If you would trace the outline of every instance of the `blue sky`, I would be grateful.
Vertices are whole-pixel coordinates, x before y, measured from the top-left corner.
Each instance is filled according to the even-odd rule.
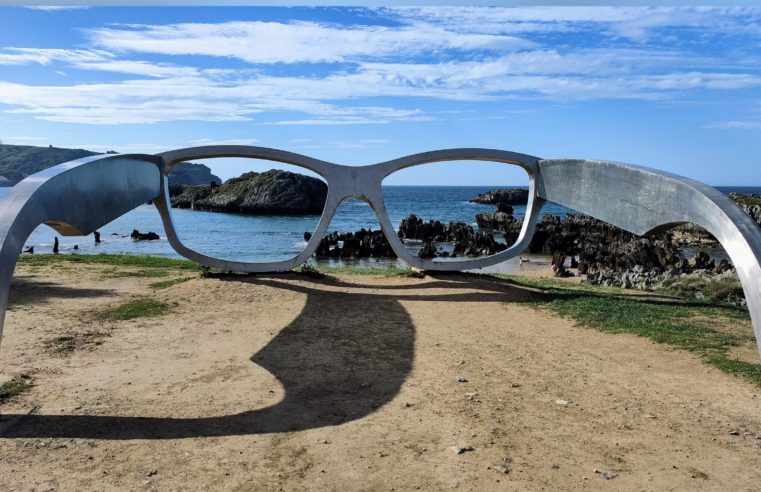
[[[484,147],[511,150],[548,158],[565,157],[599,158],[651,166],[718,185],[761,185],[761,7],[535,7],[495,8],[449,6],[373,8],[121,8],[41,9],[0,6],[0,140],[9,143],[152,153],[185,146],[231,143],[281,148],[344,164],[367,164],[427,150],[454,147]],[[484,176],[474,173],[457,179],[464,184],[484,184]],[[236,167],[213,167],[224,179],[241,171]]]

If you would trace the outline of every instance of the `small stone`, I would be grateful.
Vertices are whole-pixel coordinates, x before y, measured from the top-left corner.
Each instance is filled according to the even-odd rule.
[[[502,474],[508,474],[510,470],[509,469],[508,467],[502,465],[496,464],[489,467],[491,468],[491,469],[498,472]]]
[[[470,382],[465,377],[461,376],[458,376],[454,379],[458,382],[461,383],[465,383]]]
[[[330,444],[331,442],[329,440],[325,439],[320,439],[319,441],[318,439],[318,444]]]
[[[402,406],[405,408],[409,408],[413,406],[413,404],[408,402],[407,402]]]
[[[655,419],[658,417],[656,415],[652,414],[644,414],[645,419],[646,418]]]
[[[148,471],[146,475],[147,477],[151,477],[157,475],[158,472],[155,469],[153,470]]]
[[[558,405],[563,406],[567,406],[569,402],[567,400],[559,399],[558,399],[554,402]]]
[[[471,393],[466,393],[465,396],[467,400],[474,400],[477,395],[477,393],[473,392]]]
[[[512,383],[511,386],[513,388],[517,388],[521,386],[519,383]]]
[[[739,431],[735,430],[731,431],[729,431],[729,435],[737,436],[740,435]]]
[[[466,452],[472,451],[475,449],[471,446],[467,445],[463,446],[451,446],[450,449],[456,454],[462,454]]]

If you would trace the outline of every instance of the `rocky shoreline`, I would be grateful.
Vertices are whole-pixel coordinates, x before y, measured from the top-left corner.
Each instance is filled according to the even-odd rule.
[[[589,216],[568,214],[564,217],[545,215],[538,225],[526,253],[552,255],[552,268],[556,276],[570,276],[569,267],[577,270],[576,275],[586,275],[585,283],[597,285],[678,292],[684,295],[686,290],[699,299],[708,298],[744,305],[743,292],[733,266],[725,259],[714,261],[704,249],[718,247],[716,239],[703,229],[689,223],[656,236],[638,236]],[[514,194],[490,192],[480,195],[477,200],[493,202],[498,196],[506,200],[496,202],[497,212],[476,215],[478,229],[461,222],[442,223],[436,220],[427,220],[411,215],[401,221],[398,237],[404,241],[415,240],[422,244],[416,256],[427,259],[464,256],[473,257],[493,255],[516,243],[523,222],[513,216],[513,207],[506,201],[516,199]],[[320,258],[396,258],[381,231],[361,231],[351,234],[333,234],[323,239],[316,255]],[[736,194],[729,195],[761,226],[761,196]],[[697,250],[692,258],[684,258],[684,248]],[[441,247],[438,243],[451,243],[451,251]],[[343,248],[337,248],[338,241],[343,241]]]

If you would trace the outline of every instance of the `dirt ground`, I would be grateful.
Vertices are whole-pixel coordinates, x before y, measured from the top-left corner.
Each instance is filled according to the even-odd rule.
[[[761,389],[702,363],[697,356],[633,336],[602,334],[532,308],[533,292],[494,278],[459,275],[422,278],[347,276],[315,281],[296,274],[216,279],[197,278],[160,291],[148,287],[156,278],[113,275],[111,266],[75,265],[17,268],[0,356],[0,383],[22,372],[31,376],[34,384],[30,391],[0,405],[0,489],[5,490],[509,490],[761,490]],[[95,314],[131,299],[150,297],[170,305],[166,315],[125,321],[103,321]],[[72,351],[55,352],[55,338],[66,334],[77,343]]]

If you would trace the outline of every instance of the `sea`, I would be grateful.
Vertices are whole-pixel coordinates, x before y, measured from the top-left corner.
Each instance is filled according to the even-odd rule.
[[[199,252],[230,260],[261,262],[276,261],[294,257],[306,247],[304,233],[314,231],[320,216],[252,216],[181,209],[173,209],[173,216],[180,237],[185,244]],[[35,253],[51,253],[55,237],[59,237],[61,254],[122,253],[180,258],[168,243],[158,212],[152,204],[144,204],[100,228],[102,243],[96,244],[92,234],[85,237],[62,237],[52,228],[41,224],[25,242],[25,248],[33,247]],[[475,217],[477,213],[490,213],[496,210],[495,205],[483,205],[469,202],[479,194],[491,190],[496,187],[460,186],[388,186],[383,188],[384,203],[392,223],[396,229],[402,219],[412,214],[424,220],[454,221],[468,223],[476,228]],[[333,217],[328,232],[353,232],[362,229],[380,230],[373,210],[367,203],[357,200],[347,200],[342,203]],[[376,259],[348,260],[313,260],[317,265],[338,266],[352,265],[364,268],[403,266],[400,260]],[[489,270],[509,272],[522,268],[538,268],[548,265],[548,259],[541,257],[529,257],[529,262],[519,265],[517,258]],[[542,215],[551,214],[564,216],[575,211],[553,203],[547,203],[542,211]],[[156,232],[161,239],[152,241],[133,241],[129,234],[136,229],[142,232]],[[722,192],[761,193],[761,187],[718,187]],[[522,218],[526,211],[526,205],[514,205],[515,218]],[[411,243],[406,246],[415,252],[421,248],[419,244]],[[6,195],[11,188],[0,188],[0,198]]]

